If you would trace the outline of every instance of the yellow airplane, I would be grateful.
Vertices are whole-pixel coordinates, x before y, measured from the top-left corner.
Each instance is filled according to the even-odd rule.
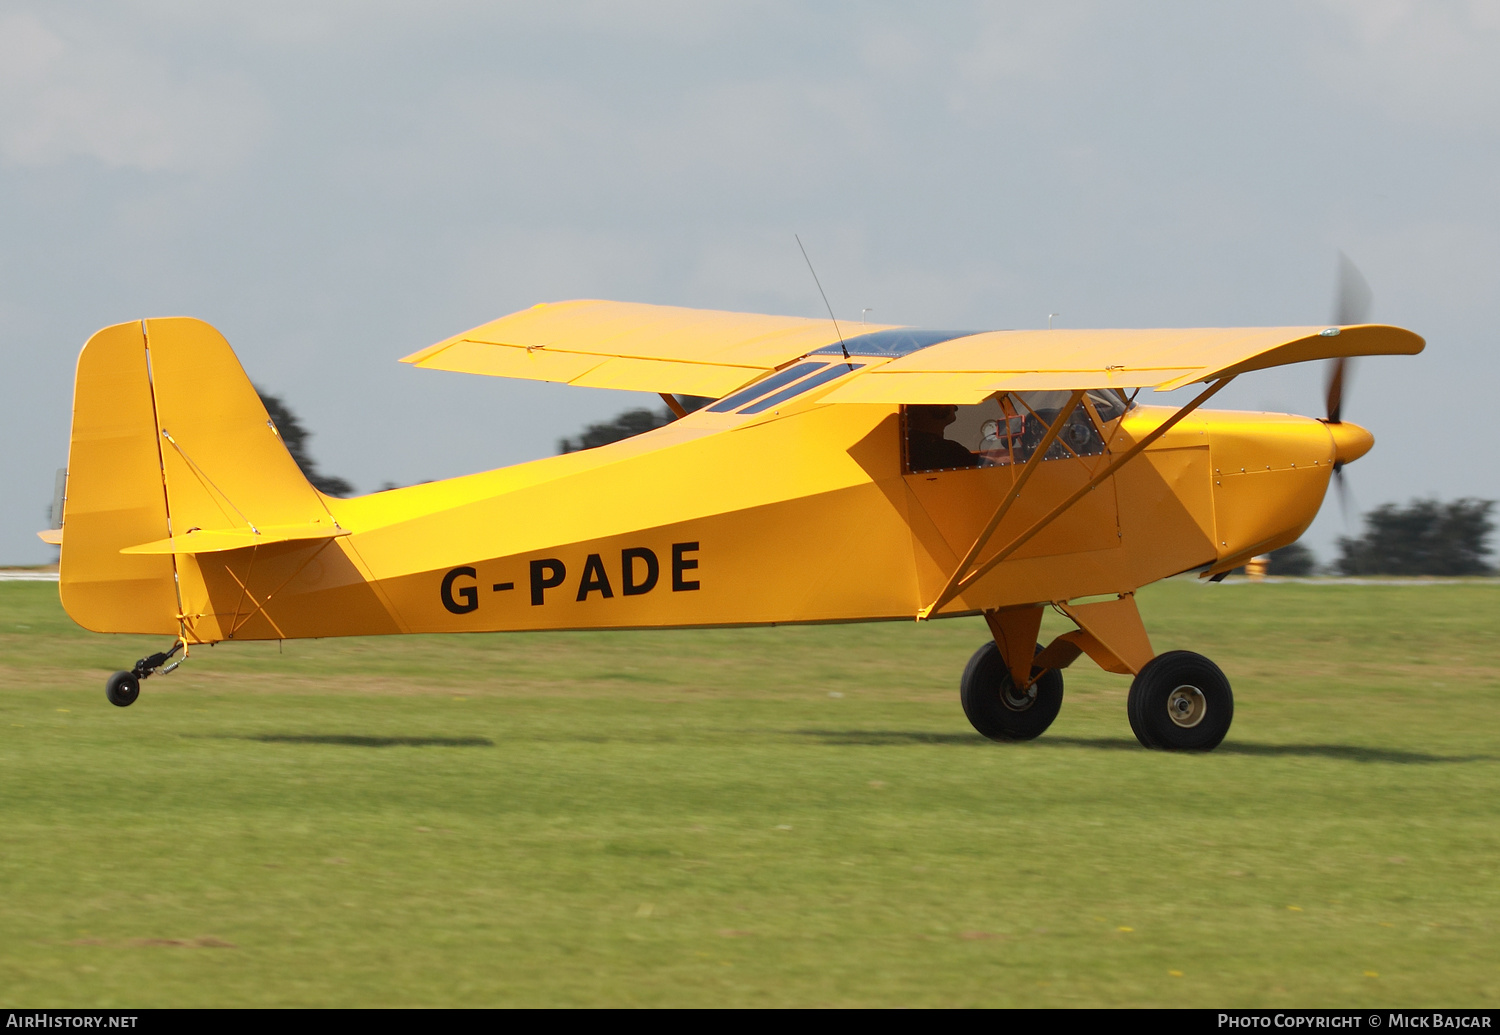
[[[962,673],[961,705],[979,733],[1000,740],[1035,738],[1049,726],[1062,704],[1062,670],[1083,653],[1108,671],[1132,675],[1128,721],[1146,747],[1208,751],[1222,741],[1233,717],[1230,684],[1214,662],[1188,651],[1155,652],[1134,602],[1137,587],[1199,567],[1211,579],[1298,538],[1318,511],[1333,472],[1372,447],[1368,431],[1338,419],[1335,387],[1328,419],[1199,409],[1238,374],[1300,361],[1422,351],[1421,337],[1383,325],[1238,329],[975,331],[883,326],[846,338],[822,320],[583,300],[534,306],[405,357],[417,367],[660,393],[679,419],[626,441],[471,475],[346,499],[323,496],[304,479],[224,337],[196,318],[146,319],[105,328],[88,340],[78,361],[63,530],[42,536],[61,545],[60,596],[68,615],[90,631],[174,635],[173,646],[108,679],[108,700],[131,705],[145,677],[177,667],[193,645],[232,641],[429,632],[665,628],[928,619],[982,614],[993,634]],[[1208,385],[1176,408],[1135,404],[1140,388],[1164,389]],[[1035,641],[1049,604],[1078,626],[1044,647]],[[678,395],[718,400],[688,414]]]

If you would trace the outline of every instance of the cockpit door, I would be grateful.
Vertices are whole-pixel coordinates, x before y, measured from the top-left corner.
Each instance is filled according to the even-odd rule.
[[[1046,397],[1057,394],[1065,401],[1068,393],[1033,393],[1032,397],[996,397],[974,406],[908,406],[902,408],[904,479],[912,501],[931,523],[912,521],[917,544],[936,559],[942,551],[963,557],[1013,486],[1062,402]],[[1099,429],[1109,430],[1100,417],[1117,417],[1117,412],[1098,407],[1076,409],[979,558],[994,553],[1090,480],[1099,467],[1111,461]],[[1095,488],[1012,555],[1017,559],[1113,549],[1122,543],[1114,478]],[[945,550],[925,540],[937,536]]]

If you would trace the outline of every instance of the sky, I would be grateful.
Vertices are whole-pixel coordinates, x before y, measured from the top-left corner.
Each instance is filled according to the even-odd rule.
[[[309,429],[319,466],[365,491],[517,463],[556,452],[557,439],[655,397],[411,369],[399,356],[533,303],[585,297],[808,316],[825,312],[793,236],[800,233],[839,318],[951,328],[1078,327],[1305,325],[1331,320],[1338,251],[1354,260],[1374,291],[1373,320],[1409,327],[1429,341],[1423,355],[1363,360],[1345,395],[1344,416],[1374,431],[1376,450],[1347,470],[1355,513],[1345,522],[1332,495],[1305,540],[1327,561],[1362,510],[1419,496],[1500,498],[1500,465],[1491,460],[1500,294],[1500,4],[1450,0],[1256,0],[1244,3],[635,3],[129,2],[0,2],[0,564],[39,564],[56,557],[33,533],[47,525],[56,469],[66,465],[73,371],[80,346],[99,327],[147,316],[196,315],[222,330],[257,385],[284,398]],[[1323,415],[1324,369],[1302,365],[1243,377],[1213,405]]]

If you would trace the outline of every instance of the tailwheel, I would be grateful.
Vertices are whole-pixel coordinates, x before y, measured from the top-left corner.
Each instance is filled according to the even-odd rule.
[[[1233,715],[1233,698],[1229,682],[1217,665],[1204,656],[1188,651],[1171,651],[1155,657],[1143,667],[1130,687],[1127,709],[1130,725],[1140,743],[1149,748],[1184,751],[1210,751],[1220,744],[1229,730]]]
[[[170,673],[180,666],[187,656],[187,643],[179,638],[169,650],[152,654],[137,661],[132,670],[115,672],[106,682],[106,695],[110,703],[118,707],[128,707],[136,701],[140,694],[141,682],[152,675]],[[175,661],[170,660],[180,653],[183,655]]]
[[[1018,688],[995,642],[991,640],[978,649],[967,664],[961,680],[961,701],[966,716],[977,731],[989,739],[1001,741],[1028,740],[1037,737],[1049,727],[1059,712],[1063,696],[1063,679],[1060,671],[1033,669],[1033,683],[1025,689]]]
[[[110,703],[118,707],[127,707],[135,702],[140,692],[140,681],[133,672],[125,671],[120,671],[113,674],[106,682],[106,696]]]

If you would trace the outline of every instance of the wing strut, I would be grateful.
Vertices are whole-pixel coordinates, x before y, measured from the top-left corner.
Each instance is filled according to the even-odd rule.
[[[1048,432],[1048,436],[1033,454],[1015,487],[1007,496],[934,602],[918,612],[917,620],[927,619],[1043,530],[1092,490],[1104,482],[1232,380],[1232,375],[1219,378],[1190,402],[1178,410],[1049,512],[1007,543],[1003,548],[971,572],[965,573],[1009,509],[1030,472],[1031,465],[1039,461],[1084,392],[1075,391],[1068,404]]]

